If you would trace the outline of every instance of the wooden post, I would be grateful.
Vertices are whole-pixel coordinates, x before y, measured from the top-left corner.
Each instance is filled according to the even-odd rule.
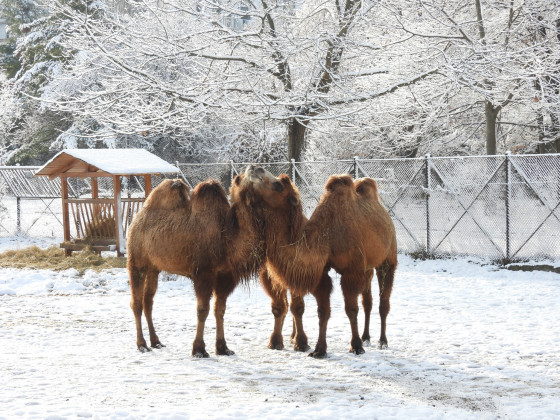
[[[66,176],[61,176],[61,183],[62,205],[63,224],[64,236],[64,242],[70,242],[70,231],[69,216],[68,201],[67,203],[68,197],[68,184]],[[70,249],[66,248],[65,253],[66,256],[71,256],[72,252]]]
[[[144,175],[145,187],[144,186],[145,192],[145,198],[147,198],[150,193],[152,189],[151,175],[149,173],[148,175]]]
[[[114,202],[115,232],[116,240],[117,256],[123,256],[125,252],[125,242],[123,234],[122,216],[121,193],[121,183],[120,176],[113,176]]]
[[[92,177],[91,180],[91,191],[92,199],[97,199],[99,195],[98,185],[98,181],[97,177]],[[97,220],[96,221],[100,219],[100,211],[99,204],[94,204],[93,207],[93,212],[94,220]]]

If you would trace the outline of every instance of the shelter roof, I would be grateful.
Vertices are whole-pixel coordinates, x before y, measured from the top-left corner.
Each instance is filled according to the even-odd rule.
[[[179,173],[179,169],[153,154],[143,149],[67,149],[60,152],[45,164],[36,172],[35,176],[45,175],[52,179],[58,176],[82,177],[122,175],[121,176],[156,174]]]

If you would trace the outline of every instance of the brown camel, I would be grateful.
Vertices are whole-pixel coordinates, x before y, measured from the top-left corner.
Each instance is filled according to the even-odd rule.
[[[267,270],[272,284],[281,289],[289,289],[292,294],[299,297],[311,292],[317,300],[319,320],[319,335],[315,350],[310,355],[317,358],[326,356],[326,330],[330,312],[330,294],[333,286],[327,271],[332,267],[341,275],[341,287],[345,302],[345,310],[350,322],[352,332],[351,351],[361,355],[364,351],[363,341],[370,342],[369,327],[372,299],[371,282],[375,268],[379,284],[381,331],[378,348],[386,348],[388,344],[386,336],[386,318],[390,309],[390,298],[397,262],[397,246],[394,226],[388,213],[379,200],[376,181],[367,177],[355,181],[348,175],[338,175],[330,177],[325,187],[325,192],[310,219],[306,223],[303,215],[299,191],[285,174],[277,178],[262,168],[255,168],[251,178],[256,190],[263,200],[263,212],[265,227]],[[365,314],[365,323],[362,337],[358,336],[358,295],[361,295]]]
[[[131,305],[136,323],[138,349],[143,352],[149,350],[142,333],[141,316],[143,310],[149,329],[151,347],[158,348],[164,347],[156,334],[152,320],[153,298],[157,289],[159,272],[164,271],[192,278],[197,299],[197,326],[192,353],[196,357],[208,357],[203,338],[204,326],[209,312],[211,295],[215,295],[214,313],[216,320],[216,354],[221,355],[235,354],[226,345],[223,322],[227,298],[239,282],[256,274],[264,258],[262,227],[259,231],[258,211],[253,210],[252,185],[244,174],[235,177],[231,190],[232,203],[230,208],[224,189],[218,181],[210,180],[197,185],[189,198],[189,187],[182,180],[165,180],[151,192],[142,209],[135,217],[130,227],[127,242],[127,265],[130,277]]]

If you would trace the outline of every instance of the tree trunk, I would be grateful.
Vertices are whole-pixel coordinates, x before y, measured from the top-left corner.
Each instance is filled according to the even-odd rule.
[[[552,152],[560,153],[560,121],[557,115],[553,113],[550,114],[552,124],[551,131],[552,144],[553,148]]]
[[[544,123],[544,119],[542,110],[538,110],[537,120],[538,132],[538,142],[537,149],[539,154],[543,154],[546,153],[545,144]]]
[[[486,129],[486,151],[487,155],[497,155],[496,129],[497,125],[497,117],[500,109],[496,109],[490,101],[486,100],[485,105]]]
[[[303,152],[305,147],[306,122],[301,123],[298,119],[294,118],[290,123],[288,131],[288,158],[297,161],[301,161]]]

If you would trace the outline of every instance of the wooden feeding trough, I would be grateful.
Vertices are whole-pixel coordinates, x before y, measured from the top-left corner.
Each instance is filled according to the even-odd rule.
[[[37,171],[34,176],[48,176],[51,180],[60,176],[61,186],[64,241],[60,246],[65,249],[67,255],[71,255],[72,251],[79,251],[89,246],[96,252],[116,250],[119,256],[124,255],[126,245],[125,238],[128,227],[133,217],[140,209],[145,199],[150,193],[152,186],[151,176],[181,172],[176,167],[143,149],[68,149],[60,152]],[[144,178],[143,197],[122,197],[121,186],[121,177],[133,177]],[[70,178],[90,179],[91,197],[83,198],[69,198],[68,189],[68,182]],[[112,195],[108,197],[100,197],[99,178],[112,179]],[[71,236],[71,226],[76,234]]]

